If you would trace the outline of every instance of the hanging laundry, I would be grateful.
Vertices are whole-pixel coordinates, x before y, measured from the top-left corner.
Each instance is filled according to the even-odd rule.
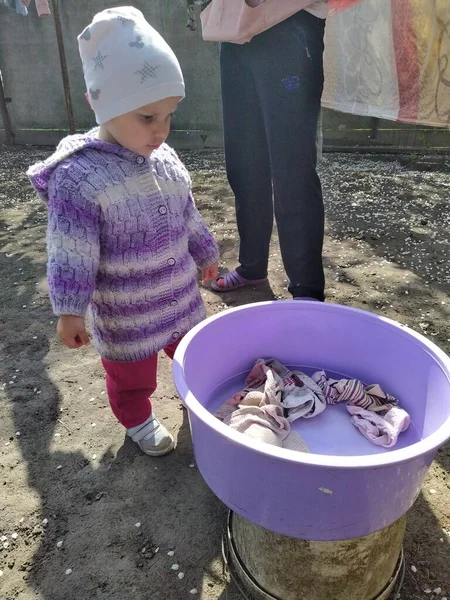
[[[450,124],[450,95],[449,91],[450,71],[450,2],[446,0],[364,0],[352,8],[329,19],[326,26],[324,62],[325,82],[321,105],[330,109],[365,117],[370,116],[413,124],[448,128]]]
[[[380,416],[378,413],[366,410],[357,406],[347,405],[347,410],[351,415],[351,422],[356,426],[363,436],[374,444],[388,448],[393,447],[397,442],[399,434],[408,429],[410,422],[410,417],[403,409],[396,407],[389,410],[384,416]]]
[[[39,17],[43,18],[48,17],[51,15],[50,7],[48,1],[46,0],[35,0],[37,13]]]
[[[216,417],[235,430],[263,442],[287,449],[304,452],[308,452],[305,442],[297,433],[291,431],[290,423],[284,415],[284,411],[282,405],[283,381],[275,371],[265,365],[263,361],[257,361],[246,381],[246,388],[228,400],[216,413]]]
[[[0,0],[4,4],[8,7],[14,10],[19,14],[23,16],[27,16],[28,15],[28,11],[22,0]]]
[[[28,16],[28,8],[32,1],[33,0],[0,0],[0,4],[2,2],[7,6],[15,10],[19,14],[23,16]],[[37,13],[39,17],[47,17],[51,15],[50,7],[48,0],[35,0],[36,7]]]
[[[35,0],[35,3],[38,16],[43,18],[48,17],[52,14],[51,13],[48,0]],[[33,0],[21,0],[24,5],[28,8],[32,1]]]

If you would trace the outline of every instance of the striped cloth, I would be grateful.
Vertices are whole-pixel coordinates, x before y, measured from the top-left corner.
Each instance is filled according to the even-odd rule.
[[[398,406],[398,400],[384,391],[378,384],[373,384],[365,387],[359,380],[353,379],[346,379],[336,380],[327,377],[325,371],[319,371],[312,376],[313,380],[321,389],[328,404],[334,404],[344,402],[351,406],[356,406],[369,411],[380,413],[386,413],[392,408]]]

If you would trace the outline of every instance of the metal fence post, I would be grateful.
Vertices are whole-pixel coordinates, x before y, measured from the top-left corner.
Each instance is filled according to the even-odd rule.
[[[71,134],[75,133],[75,123],[72,104],[66,57],[65,52],[60,13],[59,0],[52,0],[55,27],[58,45],[59,56],[61,67],[61,71],[63,82],[67,113],[69,125],[69,129]]]
[[[376,117],[372,117],[371,122],[371,130],[370,139],[372,140],[376,140],[378,131],[379,120],[380,119]]]
[[[7,106],[4,90],[2,75],[0,70],[0,112],[2,119],[4,127],[6,138],[6,142],[9,146],[14,144],[14,134],[12,128]]]

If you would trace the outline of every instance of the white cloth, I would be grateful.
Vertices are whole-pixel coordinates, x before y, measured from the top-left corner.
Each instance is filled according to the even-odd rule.
[[[114,118],[165,98],[179,96],[184,97],[185,91],[183,76],[178,60],[169,46],[161,36],[145,19],[140,11],[132,7],[118,7],[105,10],[97,14],[90,25],[78,36],[79,49],[90,103],[95,113],[97,122],[100,125]]]
[[[450,103],[450,93],[448,83],[450,79],[450,0],[363,0],[351,8],[329,18],[326,26],[324,62],[325,84],[321,103],[326,108],[352,114],[438,127],[449,127]]]
[[[309,376],[299,371],[294,371],[290,376],[283,378],[284,389],[283,402],[283,406],[287,411],[288,415],[287,417],[289,422],[293,422],[299,418],[312,418],[318,415],[324,411],[326,407],[326,401],[321,389]]]
[[[235,431],[243,433],[256,440],[287,449],[303,452],[308,452],[306,444],[302,438],[295,432],[291,431],[290,423],[284,415],[282,400],[283,388],[283,382],[277,373],[264,365],[264,380],[257,388],[245,390],[227,401],[215,415]],[[250,375],[257,373],[263,365],[263,361],[258,360]]]

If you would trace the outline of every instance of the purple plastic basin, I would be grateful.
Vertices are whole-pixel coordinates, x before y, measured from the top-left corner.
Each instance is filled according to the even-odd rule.
[[[450,438],[450,359],[436,346],[419,334],[390,320],[361,310],[317,302],[278,301],[245,306],[226,311],[201,323],[184,338],[177,350],[174,362],[174,381],[188,411],[196,461],[202,476],[215,495],[231,509],[247,519],[274,532],[308,540],[342,540],[366,535],[389,525],[399,518],[411,507],[420,491],[426,473],[438,448]],[[330,374],[354,377],[366,383],[378,383],[397,398],[411,416],[411,430],[400,435],[398,446],[388,450],[374,446],[362,437],[352,425],[344,406],[333,406],[314,419],[296,421],[295,429],[305,438],[311,453],[307,454],[277,448],[254,440],[229,428],[214,417],[213,413],[227,398],[240,389],[254,361],[258,358],[275,357],[286,365],[302,368],[308,372],[323,368]]]

